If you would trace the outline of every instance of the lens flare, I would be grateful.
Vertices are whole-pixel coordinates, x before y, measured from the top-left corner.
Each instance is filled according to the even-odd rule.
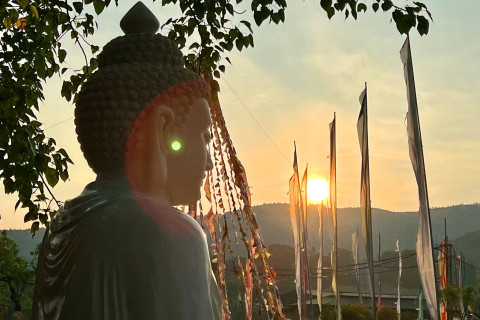
[[[174,151],[179,151],[182,147],[182,145],[180,141],[176,140],[172,141],[171,145],[171,149]]]

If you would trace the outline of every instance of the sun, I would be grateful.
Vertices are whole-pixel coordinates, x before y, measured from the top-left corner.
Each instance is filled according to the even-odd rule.
[[[312,201],[313,202],[321,202],[326,199],[329,195],[329,190],[327,182],[323,179],[319,178],[316,178],[308,180],[307,187],[307,194],[308,200]]]

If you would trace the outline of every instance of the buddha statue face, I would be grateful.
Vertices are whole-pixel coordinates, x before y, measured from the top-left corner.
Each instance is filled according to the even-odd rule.
[[[200,189],[203,177],[206,170],[210,170],[213,166],[207,148],[211,138],[209,129],[211,122],[209,106],[205,99],[197,99],[191,107],[190,113],[184,128],[177,136],[170,140],[166,166],[167,172],[166,189],[172,205],[186,205],[195,204],[200,198]],[[179,144],[175,145],[176,141]]]

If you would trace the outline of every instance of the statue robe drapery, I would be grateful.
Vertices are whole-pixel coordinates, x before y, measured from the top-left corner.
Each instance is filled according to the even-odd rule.
[[[189,319],[210,320],[221,319],[221,298],[211,267],[205,235],[196,221],[186,214],[140,194],[130,192],[128,185],[104,181],[95,181],[87,186],[80,196],[67,202],[52,220],[49,230],[45,233],[39,258],[33,305],[35,320],[132,320],[147,319],[151,320],[170,319],[185,320]]]

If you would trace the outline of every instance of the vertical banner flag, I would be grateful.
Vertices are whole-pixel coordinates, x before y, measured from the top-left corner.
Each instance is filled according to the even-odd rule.
[[[322,205],[318,208],[319,214],[319,240],[320,238],[319,247],[319,254],[317,270],[317,300],[319,308],[319,313],[321,317],[322,311],[322,294],[323,264],[323,215],[322,217],[323,211],[323,200],[321,204]]]
[[[372,230],[371,208],[370,197],[369,155],[368,144],[368,125],[367,102],[367,86],[365,82],[365,88],[362,92],[359,99],[360,100],[361,108],[357,123],[357,130],[362,157],[361,178],[360,204],[362,216],[362,232],[368,269],[368,281],[371,297],[371,306],[373,319],[376,319],[375,304],[375,283],[374,276],[373,253]]]
[[[408,109],[407,118],[407,127],[410,156],[418,187],[419,203],[419,224],[417,236],[416,247],[418,269],[426,301],[427,307],[430,313],[432,320],[438,320],[439,312],[437,291],[435,277],[435,269],[433,251],[433,246],[429,205],[422,143],[418,111],[410,46],[408,34],[407,38],[400,51],[402,61],[404,68],[404,74],[407,90]]]
[[[464,289],[463,282],[463,266],[462,255],[464,254],[460,253],[462,254],[457,255],[457,261],[458,281],[458,286],[460,290],[463,290]],[[460,298],[460,303],[459,301],[461,315],[462,314],[465,314],[465,310],[463,300],[461,296]]]
[[[380,233],[379,231],[378,238],[378,283],[379,287],[378,296],[378,300],[377,305],[378,309],[380,309],[382,305],[381,302],[382,291],[381,282],[381,262],[380,264],[381,258],[381,246]]]
[[[302,197],[301,202],[302,206],[303,218],[301,225],[302,235],[302,274],[303,292],[305,295],[305,309],[306,307],[306,290],[307,284],[309,290],[311,310],[313,314],[312,296],[309,273],[308,254],[308,249],[307,242],[308,244],[307,222],[307,218],[308,200],[307,196],[308,168],[308,164],[307,164],[302,180],[301,185]]]
[[[336,319],[341,320],[341,312],[338,285],[337,281],[338,277],[337,272],[338,263],[337,236],[337,210],[336,177],[336,116],[334,113],[334,120],[329,124],[330,134],[330,188],[329,192],[330,196],[330,205],[332,212],[334,235],[333,249],[331,254],[332,278],[332,288],[334,292],[336,299],[336,309],[337,313]]]
[[[301,192],[299,183],[299,179],[296,148],[295,146],[294,153],[293,174],[289,182],[290,213],[294,238],[295,266],[295,277],[297,297],[299,317],[299,319],[303,319],[305,315],[306,306],[305,302],[304,287],[302,284],[302,253],[301,248],[303,247],[302,234],[303,233],[302,224],[303,215],[300,211],[303,209],[301,203]]]
[[[359,303],[363,305],[362,298],[362,297],[360,285],[360,272],[358,264],[359,260],[358,241],[358,231],[357,231],[352,234],[352,249],[354,264],[355,273],[356,275],[357,291],[359,298]]]
[[[399,271],[398,276],[398,287],[397,306],[397,310],[398,320],[401,320],[401,299],[400,286],[401,282],[402,266],[402,262],[401,251],[399,247],[399,240],[397,237],[396,246],[396,251],[398,251],[399,259],[399,263],[398,267]]]
[[[438,257],[439,272],[440,288],[442,290],[446,288],[447,284],[447,249],[445,243],[445,241],[442,241],[439,252]],[[444,301],[440,305],[440,316],[441,320],[447,320],[447,303],[448,302]]]

